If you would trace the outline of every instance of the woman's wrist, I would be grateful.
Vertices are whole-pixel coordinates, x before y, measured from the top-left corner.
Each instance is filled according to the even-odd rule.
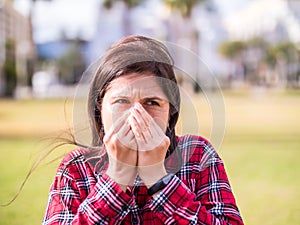
[[[167,174],[166,170],[165,169],[164,164],[155,164],[153,165],[143,166],[139,166],[138,169],[138,173],[140,177],[143,181],[144,183],[147,187],[148,188],[150,187]]]
[[[109,166],[106,172],[107,175],[112,179],[121,187],[124,192],[128,186],[132,185],[136,176],[136,168],[132,166],[127,166],[127,165],[120,168],[116,169],[113,167],[111,167]]]

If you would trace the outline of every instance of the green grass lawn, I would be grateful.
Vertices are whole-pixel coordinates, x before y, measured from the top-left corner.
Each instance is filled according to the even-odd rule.
[[[284,224],[295,225],[300,224],[300,181],[298,173],[300,169],[300,97],[299,92],[273,93],[264,93],[244,92],[240,93],[226,92],[224,96],[226,111],[226,124],[225,135],[219,153],[224,161],[229,178],[245,223],[251,225],[267,224],[274,225],[280,225]],[[0,203],[3,204],[9,201],[17,191],[34,161],[41,153],[43,144],[38,143],[39,138],[62,130],[71,124],[72,118],[72,101],[56,100],[20,100],[16,101],[0,100]],[[41,166],[32,174],[20,195],[10,206],[0,208],[0,225],[41,224],[42,217],[46,206],[48,190],[55,173],[59,161],[50,164]],[[212,113],[202,95],[193,96],[194,105],[200,110],[199,121],[201,125],[201,132],[205,137],[210,138],[210,129],[212,122]],[[61,154],[65,150],[62,148],[57,151],[52,158]],[[183,123],[190,122],[182,119]],[[191,122],[189,126],[194,126]]]

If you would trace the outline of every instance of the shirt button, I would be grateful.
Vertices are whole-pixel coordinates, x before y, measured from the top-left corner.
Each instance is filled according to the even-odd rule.
[[[123,205],[122,208],[123,211],[127,211],[128,208],[127,205]]]
[[[158,212],[162,213],[163,211],[164,213],[164,208],[161,206],[158,207]]]
[[[137,218],[133,218],[132,220],[133,224],[138,224],[138,222],[139,222]]]
[[[134,192],[136,195],[139,191],[139,187],[137,187],[139,186],[135,187]]]

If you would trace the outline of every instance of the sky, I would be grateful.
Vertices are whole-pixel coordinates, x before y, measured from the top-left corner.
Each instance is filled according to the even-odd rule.
[[[75,37],[79,35],[84,38],[88,39],[92,37],[96,30],[97,14],[99,13],[101,2],[103,0],[63,0],[41,1],[37,0],[33,11],[34,31],[34,38],[37,43],[41,42],[50,41],[54,39],[58,39],[62,34],[62,31],[66,32],[68,37]],[[250,0],[214,0],[221,12],[225,16],[232,13],[249,1]],[[24,14],[28,14],[31,0],[14,0],[14,4],[16,9]]]
[[[97,12],[99,8],[98,0],[63,0],[41,1],[37,0],[34,8],[33,15],[34,37],[37,42],[42,42],[50,40],[59,38],[61,35],[63,30],[67,32],[68,36],[75,37],[81,34],[87,39],[92,36],[95,31],[95,25],[97,17]],[[20,11],[24,14],[27,15],[30,7],[30,1],[26,0],[15,0],[15,8]]]

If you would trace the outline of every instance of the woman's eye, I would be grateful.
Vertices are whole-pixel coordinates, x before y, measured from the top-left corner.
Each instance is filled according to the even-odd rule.
[[[146,100],[145,105],[150,106],[159,106],[159,103],[156,101],[147,101]]]
[[[128,104],[129,102],[129,100],[125,99],[118,99],[114,102],[117,103],[124,104]]]

